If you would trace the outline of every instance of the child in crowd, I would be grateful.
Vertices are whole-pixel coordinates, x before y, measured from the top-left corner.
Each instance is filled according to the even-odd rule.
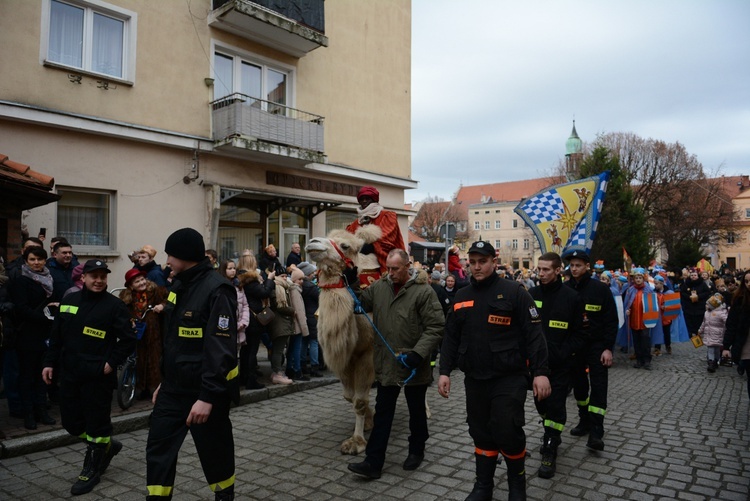
[[[721,293],[715,293],[706,301],[706,309],[703,322],[700,327],[698,333],[703,337],[703,341],[707,348],[707,370],[711,373],[715,372],[718,366],[721,356],[725,329],[728,312]]]

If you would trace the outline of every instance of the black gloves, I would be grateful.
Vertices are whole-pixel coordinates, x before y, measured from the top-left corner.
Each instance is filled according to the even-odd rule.
[[[423,357],[417,353],[413,351],[408,351],[410,352],[400,354],[398,357],[399,359],[407,368],[412,369],[419,367],[423,361]]]
[[[345,268],[343,272],[345,279],[347,283],[350,287],[358,286],[359,284],[358,273],[358,269],[355,265],[354,267],[350,268],[349,267]]]
[[[360,252],[361,254],[366,255],[374,253],[374,245],[371,243],[365,243],[361,249]]]

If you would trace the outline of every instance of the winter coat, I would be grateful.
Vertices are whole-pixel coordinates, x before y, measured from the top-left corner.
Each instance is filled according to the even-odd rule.
[[[53,279],[53,293],[50,298],[50,302],[58,302],[62,299],[64,294],[67,290],[75,285],[72,276],[73,269],[79,264],[75,258],[65,269],[60,265],[55,258],[49,258],[46,264]]]
[[[287,272],[284,266],[280,262],[278,256],[272,258],[268,253],[264,251],[258,262],[259,268],[263,274],[264,279],[268,271],[274,271],[278,277],[278,275],[286,274]]]
[[[313,339],[317,339],[317,319],[316,314],[318,311],[320,290],[317,285],[305,277],[302,284],[302,297],[304,302],[306,319],[309,333]]]
[[[238,345],[246,344],[246,334],[245,332],[250,320],[250,315],[248,303],[244,290],[240,287],[236,287],[237,293],[237,320],[238,324],[237,331],[237,339]]]
[[[275,293],[271,298],[271,306],[275,314],[274,318],[268,326],[271,338],[274,339],[285,336],[292,336],[297,333],[295,322],[295,312],[289,290],[292,284],[288,283],[285,278],[278,277],[270,282],[275,284]]]
[[[374,324],[396,354],[414,351],[423,358],[415,376],[409,381],[409,385],[427,385],[432,379],[432,371],[430,365],[430,355],[441,340],[445,321],[442,309],[436,295],[428,283],[426,271],[419,270],[405,283],[394,296],[394,284],[388,275],[375,282],[362,292],[361,301],[365,311],[372,312]],[[390,386],[401,384],[410,374],[411,370],[403,366],[389,351],[380,336],[376,335],[374,339],[374,360],[376,379],[381,385]]]
[[[734,298],[727,317],[726,326],[723,343],[724,349],[731,351],[732,360],[736,363],[740,362],[743,347],[747,341],[750,328],[750,301],[746,302],[742,302],[742,296]]]
[[[163,337],[162,324],[160,314],[152,311],[144,315],[145,328],[142,337],[136,344],[137,360],[137,389],[155,389],[161,382],[161,373],[160,362],[162,353]],[[166,289],[149,280],[145,293],[146,297],[142,298],[136,293],[134,298],[133,291],[129,288],[124,289],[120,294],[120,299],[125,303],[132,318],[141,318],[147,307],[166,303]]]
[[[700,277],[694,281],[687,278],[680,288],[681,304],[684,313],[690,315],[703,315],[706,302],[711,295],[710,289]],[[697,301],[693,302],[690,298],[694,291],[697,296]]]
[[[703,323],[699,329],[698,334],[702,336],[704,344],[708,346],[722,346],[724,338],[726,323],[728,315],[728,311],[725,305],[721,304],[720,306],[709,311],[705,311]]]
[[[304,300],[303,300],[301,288],[296,284],[291,284],[289,288],[291,303],[294,310],[294,334],[301,334],[306,338],[309,334],[306,316]]]
[[[246,331],[246,335],[259,335],[271,328],[270,327],[261,325],[256,318],[256,315],[261,312],[264,307],[263,301],[268,300],[275,295],[275,284],[273,280],[264,280],[257,272],[253,270],[240,275],[239,279],[247,300],[249,311],[249,322]]]
[[[46,349],[46,341],[49,337],[52,323],[42,312],[50,301],[41,285],[30,278],[24,276],[20,275],[9,283],[10,300],[14,303],[14,315],[17,338],[15,347],[20,350],[34,350],[38,351]]]
[[[136,264],[134,268],[146,273],[146,278],[154,283],[159,286],[166,287],[166,277],[163,269],[155,261],[151,261],[143,266]]]

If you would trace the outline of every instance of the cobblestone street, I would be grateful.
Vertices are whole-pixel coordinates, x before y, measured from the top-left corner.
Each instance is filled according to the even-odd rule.
[[[750,453],[746,383],[733,368],[721,368],[714,375],[705,372],[704,349],[695,350],[689,342],[674,346],[674,354],[654,358],[654,371],[632,369],[626,355],[618,352],[610,377],[609,411],[605,420],[605,452],[595,454],[584,447],[586,439],[573,437],[567,432],[577,419],[573,397],[568,400],[569,421],[559,453],[557,474],[549,481],[537,477],[542,429],[530,395],[526,405],[528,450],[527,471],[528,497],[533,500],[646,500],[659,499],[747,501],[750,488]],[[444,499],[464,499],[473,486],[473,446],[467,431],[460,373],[455,373],[452,399],[442,400],[433,386],[427,393],[432,416],[425,461],[417,471],[407,472],[400,467],[407,453],[408,422],[405,401],[400,401],[382,479],[366,481],[350,473],[345,466],[356,458],[339,454],[338,445],[351,431],[354,418],[337,382],[239,406],[232,411],[237,463],[236,499],[258,500],[395,500],[424,501]],[[0,499],[65,499],[82,463],[83,445],[75,444],[3,459],[0,468]],[[145,446],[148,430],[142,429],[118,435],[124,446],[95,490],[79,499],[135,500],[145,498]],[[181,452],[174,499],[185,500],[214,499],[204,480],[192,442],[189,436]],[[498,468],[495,500],[507,498],[504,465]]]

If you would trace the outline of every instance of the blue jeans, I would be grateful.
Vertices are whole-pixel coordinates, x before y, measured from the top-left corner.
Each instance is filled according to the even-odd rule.
[[[312,336],[307,336],[303,338],[303,347],[302,351],[307,356],[304,358],[308,359],[311,366],[315,367],[319,366],[319,347],[318,340]]]
[[[287,350],[287,371],[297,373],[301,373],[301,361],[302,337],[301,333],[289,337],[289,342]]]

